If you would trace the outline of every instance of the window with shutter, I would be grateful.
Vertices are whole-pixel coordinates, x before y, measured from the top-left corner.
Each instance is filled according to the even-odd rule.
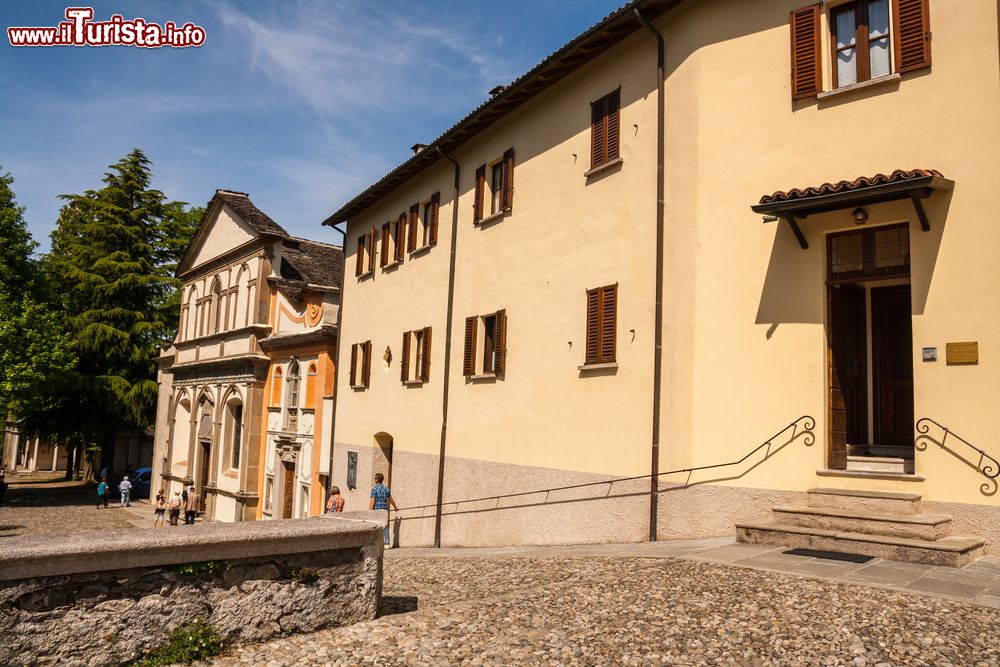
[[[593,289],[587,291],[586,344],[585,349],[585,365],[595,364],[612,363],[616,361],[617,292],[617,284]]]
[[[409,381],[409,368],[410,346],[410,340],[412,332],[408,331],[403,334],[401,354],[400,364],[401,380],[404,384]]]
[[[422,343],[422,357],[420,367],[420,378],[422,382],[429,382],[430,376],[431,346],[431,328],[429,327],[423,330]]]
[[[487,376],[499,376],[504,373],[505,367],[506,314],[504,309],[487,315],[468,317],[465,323],[465,342],[463,364],[463,375],[477,379]]]
[[[406,214],[402,213],[394,224],[393,235],[394,261],[402,262],[404,258],[406,227]]]
[[[467,377],[475,375],[476,334],[478,327],[478,317],[474,316],[472,317],[467,317],[465,323],[465,335],[463,365],[463,375]]]
[[[476,169],[475,176],[474,199],[473,205],[474,207],[473,219],[474,223],[482,220],[483,216],[483,198],[485,186],[485,181],[486,165],[482,165]]]
[[[894,49],[897,71],[903,73],[931,67],[931,35],[929,19],[929,0],[895,0],[893,4],[893,16],[897,36]]]
[[[349,384],[354,389],[369,388],[370,384],[371,359],[372,355],[372,345],[371,341],[361,342],[351,345],[351,362],[349,370]]]
[[[438,237],[438,226],[440,203],[440,192],[435,192],[431,197],[430,204],[431,208],[430,212],[429,221],[428,245],[436,245]]]
[[[790,12],[791,56],[791,87],[793,100],[815,97],[821,89],[820,22],[820,6],[816,4]]]
[[[363,363],[362,368],[363,384],[366,389],[370,387],[371,366],[372,356],[372,345],[371,341],[368,341],[363,344]]]
[[[351,349],[351,358],[349,372],[349,383],[351,387],[357,386],[357,373],[358,351],[358,344],[352,344]]]
[[[504,211],[508,211],[512,208],[513,194],[514,148],[509,148],[503,153],[502,168],[502,181],[501,186],[500,209]]]
[[[364,235],[358,236],[356,255],[356,276],[361,276],[364,272],[364,264],[365,262],[364,257],[366,245],[366,240]]]
[[[367,267],[367,271],[370,272],[374,270],[375,260],[376,238],[376,230],[373,225],[368,236]]]
[[[591,143],[592,153],[591,169],[618,159],[620,155],[620,87],[592,103],[592,139]]]
[[[409,210],[409,219],[408,232],[407,251],[412,253],[417,248],[417,232],[419,204],[413,204]]]
[[[382,225],[381,232],[381,243],[380,266],[384,268],[389,262],[390,230],[390,223],[387,222]]]
[[[506,341],[506,315],[505,310],[498,310],[494,317],[495,334],[494,335],[494,361],[493,370],[496,375],[502,375],[505,373]]]
[[[833,86],[836,88],[890,75],[889,0],[857,0],[843,5],[839,5],[830,11]]]

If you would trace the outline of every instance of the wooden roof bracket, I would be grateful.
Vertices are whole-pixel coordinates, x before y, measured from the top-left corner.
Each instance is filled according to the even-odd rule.
[[[916,191],[911,191],[909,195],[923,231],[926,232],[930,231],[930,224],[921,199],[928,197],[931,192],[925,189],[918,192]]]
[[[795,218],[795,216],[791,213],[785,212],[781,216],[788,224],[795,236],[801,248],[807,250],[809,247],[808,243]]]

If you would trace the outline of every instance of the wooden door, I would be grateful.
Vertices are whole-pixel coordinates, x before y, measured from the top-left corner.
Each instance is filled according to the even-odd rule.
[[[294,465],[285,461],[282,465],[283,474],[282,483],[283,502],[282,507],[281,518],[292,518],[293,514],[293,508],[295,484],[295,472]]]
[[[840,285],[829,287],[829,343],[828,347],[829,413],[829,468],[834,469],[846,469],[849,444],[867,443],[866,342],[865,293],[862,288],[852,285]]]
[[[206,501],[205,485],[210,481],[209,475],[211,468],[211,443],[207,441],[201,441],[201,455],[200,478],[197,484],[196,489],[199,496],[199,511],[205,513]]]
[[[911,296],[909,284],[873,289],[871,294],[872,323],[874,420],[876,445],[912,446],[914,411],[913,386]]]

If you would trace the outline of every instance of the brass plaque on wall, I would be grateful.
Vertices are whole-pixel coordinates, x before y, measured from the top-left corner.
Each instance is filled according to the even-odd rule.
[[[978,346],[978,342],[956,342],[946,344],[946,360],[948,365],[978,364],[979,360]]]

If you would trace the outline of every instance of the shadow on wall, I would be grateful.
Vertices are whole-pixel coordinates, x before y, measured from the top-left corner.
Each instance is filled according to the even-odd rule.
[[[843,220],[848,211],[835,211],[811,216],[798,220],[809,241],[809,249],[802,250],[788,224],[782,220],[771,224],[777,225],[757,312],[756,324],[768,325],[764,336],[769,340],[781,323],[821,324],[825,322],[826,297],[824,288],[826,276],[826,232],[844,231]],[[866,228],[894,222],[909,221],[910,239],[912,310],[913,315],[923,314],[944,233],[954,191],[939,191],[923,202],[930,224],[930,231],[923,232],[909,201],[892,202],[868,206],[872,216]]]
[[[537,507],[645,496],[650,494],[649,474],[640,477],[618,478],[551,489],[443,502],[442,516],[452,516]],[[815,418],[808,416],[802,416],[756,447],[738,461],[720,463],[709,467],[714,471],[719,469],[740,466],[734,474],[720,476],[704,471],[704,478],[695,478],[698,469],[685,469],[660,473],[660,478],[685,475],[683,482],[662,482],[657,486],[660,493],[682,490],[691,487],[741,479],[792,444],[800,441],[808,447],[815,443]],[[398,544],[399,527],[403,521],[425,520],[434,516],[435,505],[426,505],[415,507],[402,507],[398,511],[408,513],[402,517],[397,513],[393,522],[394,544]],[[763,456],[754,458],[759,451],[763,451]],[[421,511],[419,515],[410,512]]]

